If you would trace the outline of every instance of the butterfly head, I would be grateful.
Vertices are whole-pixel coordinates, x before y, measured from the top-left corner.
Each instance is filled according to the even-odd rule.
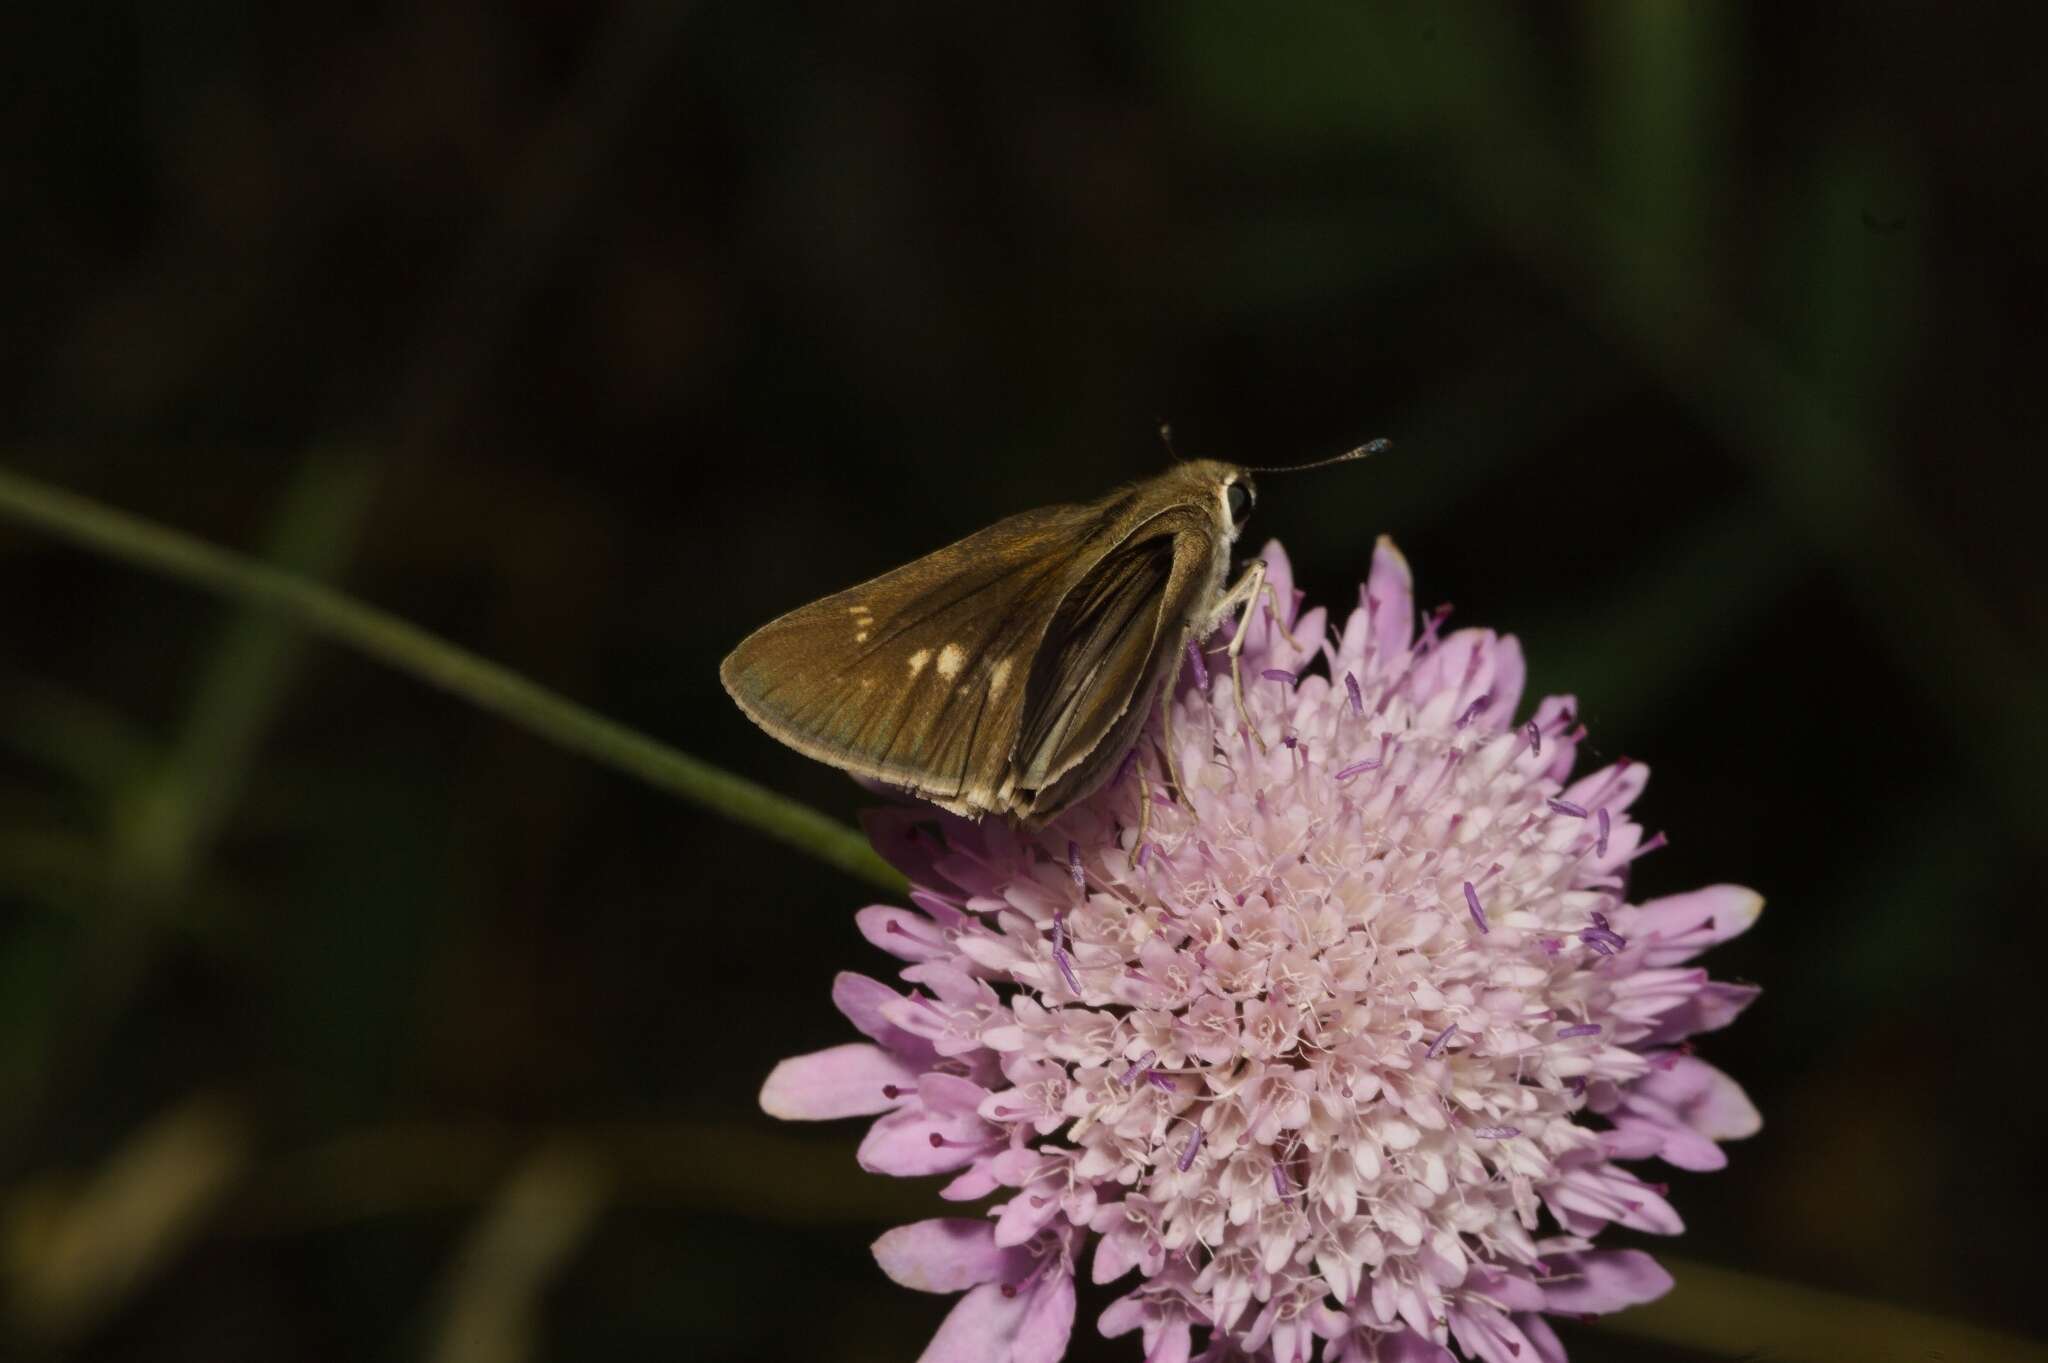
[[[1234,542],[1245,529],[1258,497],[1248,470],[1237,465],[1215,460],[1189,460],[1176,465],[1165,477],[1174,485],[1173,499],[1186,505],[1204,508],[1211,515],[1216,529],[1224,540]]]

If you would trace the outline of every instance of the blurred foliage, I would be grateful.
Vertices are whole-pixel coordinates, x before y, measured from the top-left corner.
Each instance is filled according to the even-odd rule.
[[[719,692],[717,658],[762,619],[1032,504],[1083,496],[1157,467],[1161,417],[1188,452],[1284,463],[1391,434],[1395,456],[1265,487],[1258,530],[1284,538],[1313,597],[1346,601],[1376,532],[1399,537],[1429,598],[1524,637],[1537,686],[1578,692],[1598,746],[1656,766],[1647,809],[1675,841],[1641,870],[1647,894],[1738,879],[1772,899],[1760,929],[1717,953],[1717,973],[1763,981],[1764,1002],[1707,1050],[1756,1096],[1767,1128],[1711,1180],[1677,1177],[1693,1269],[1667,1304],[1570,1337],[1575,1360],[1819,1356],[1792,1321],[1856,1316],[1864,1358],[1990,1357],[1988,1337],[1920,1336],[1931,1316],[2034,1335],[2032,1208],[2046,1204],[2030,1058],[2048,750],[2039,482],[2048,129],[2034,64],[2048,25],[2024,7],[1235,5],[1203,0],[1116,9],[648,3],[275,12],[202,3],[21,8],[0,21],[16,70],[0,147],[11,299],[0,332],[5,465],[352,591],[656,737],[850,820],[862,793],[757,734]],[[780,1131],[752,1103],[775,1058],[844,1039],[825,992],[835,970],[886,968],[851,929],[857,882],[248,610],[6,531],[0,600],[13,627],[0,687],[0,1355],[132,1359],[913,1358],[945,1306],[882,1285],[864,1246],[935,1199],[854,1175],[855,1128]],[[1075,1358],[1129,1358],[1083,1326]]]

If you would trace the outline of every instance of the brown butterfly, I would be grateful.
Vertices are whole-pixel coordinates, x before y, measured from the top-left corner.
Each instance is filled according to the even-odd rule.
[[[992,813],[1041,824],[1103,785],[1128,750],[1192,641],[1204,639],[1234,610],[1254,604],[1265,585],[1265,564],[1256,559],[1226,588],[1231,552],[1255,501],[1251,472],[1280,472],[1198,459],[1090,502],[1021,513],[870,581],[788,613],[750,635],[722,662],[722,682],[744,712],[770,734],[800,752],[973,818]],[[1387,446],[1377,441],[1307,468],[1364,457]],[[1236,678],[1241,628],[1229,648]]]

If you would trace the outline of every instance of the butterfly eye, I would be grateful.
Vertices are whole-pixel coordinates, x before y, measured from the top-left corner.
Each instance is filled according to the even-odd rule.
[[[1252,504],[1252,496],[1247,484],[1240,482],[1234,482],[1227,485],[1225,492],[1226,506],[1233,525],[1238,526],[1245,522]]]

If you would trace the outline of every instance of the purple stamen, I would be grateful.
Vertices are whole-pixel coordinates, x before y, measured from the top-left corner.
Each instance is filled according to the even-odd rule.
[[[1561,1029],[1556,1035],[1557,1039],[1565,1039],[1596,1035],[1602,1031],[1602,1024],[1587,1023],[1574,1025]]]
[[[1133,1062],[1118,1080],[1119,1084],[1125,1087],[1129,1087],[1138,1075],[1156,1056],[1156,1051],[1147,1051],[1144,1056]]]
[[[1490,693],[1486,693],[1473,700],[1456,722],[1454,727],[1461,729],[1468,726],[1478,715],[1482,711],[1491,704],[1493,698]]]
[[[1458,1029],[1455,1023],[1445,1027],[1432,1041],[1426,1052],[1426,1058],[1435,1058],[1440,1055]]]
[[[1195,1127],[1191,1136],[1177,1162],[1178,1171],[1186,1172],[1191,1166],[1202,1143],[1204,1134],[1200,1127]]]
[[[1471,881],[1464,881],[1463,892],[1471,917],[1482,934],[1490,933],[1490,929],[1487,917],[1482,907],[1476,888]]]
[[[1170,1077],[1155,1069],[1148,1069],[1145,1073],[1145,1080],[1156,1088],[1162,1091],[1171,1093],[1176,1091],[1176,1087]]]
[[[1507,1139],[1520,1135],[1519,1128],[1514,1126],[1489,1126],[1474,1129],[1472,1134],[1476,1137],[1482,1139]]]
[[[1540,946],[1548,955],[1555,956],[1561,952],[1564,944],[1560,939],[1553,937],[1540,938]]]
[[[1608,931],[1611,927],[1610,922],[1602,912],[1592,911],[1589,916],[1595,927]]]
[[[1553,797],[1547,800],[1548,807],[1556,813],[1570,817],[1582,819],[1588,816],[1588,812],[1583,806],[1567,800]]]
[[[1607,853],[1611,826],[1610,816],[1605,807],[1596,810],[1598,828],[1595,847],[1596,855],[1604,857]]]
[[[1354,675],[1347,671],[1344,678],[1350,705],[1355,715],[1363,716],[1362,696],[1360,687]]]
[[[1069,840],[1067,847],[1067,862],[1070,874],[1077,888],[1085,893],[1086,889],[1086,879],[1082,868],[1080,851],[1077,841]]]
[[[1418,653],[1424,652],[1436,643],[1441,625],[1453,612],[1454,608],[1452,604],[1447,602],[1435,608],[1428,617],[1422,635],[1415,645],[1414,651]]]
[[[1291,1200],[1292,1187],[1283,1165],[1275,1163],[1273,1167],[1273,1180],[1276,1194],[1283,1202]]]
[[[1146,868],[1155,845],[1148,841],[1140,845],[1137,862],[1140,869]]]
[[[1581,1096],[1585,1093],[1587,1082],[1585,1076],[1579,1075],[1566,1080],[1565,1087],[1576,1096]]]
[[[1297,746],[1297,734],[1290,732],[1283,736],[1282,741],[1282,745],[1291,750]]]
[[[1120,785],[1129,774],[1137,758],[1138,748],[1134,745],[1124,756],[1111,783],[1113,785]]]
[[[1604,956],[1611,955],[1627,947],[1627,940],[1623,937],[1602,925],[1582,930],[1579,935],[1582,942]]]
[[[885,1084],[882,1088],[883,1095],[887,1099],[893,1101],[901,1096],[906,1091],[895,1084]]]
[[[1057,967],[1067,983],[1076,995],[1080,995],[1083,991],[1066,952],[1066,941],[1063,913],[1055,912],[1053,919],[1052,954]]]
[[[1531,755],[1541,756],[1541,733],[1535,721],[1531,720],[1527,726],[1527,731],[1530,742]]]
[[[1668,838],[1665,833],[1659,832],[1647,841],[1640,845],[1630,859],[1631,861],[1668,845]]]
[[[1346,781],[1362,773],[1376,768],[1381,765],[1379,759],[1368,759],[1351,764],[1336,772],[1333,779],[1339,782]]]
[[[1280,682],[1291,685],[1297,682],[1298,678],[1296,673],[1289,670],[1277,668],[1267,668],[1261,674],[1264,680]]]
[[[1197,642],[1190,641],[1187,646],[1187,655],[1192,666],[1198,687],[1206,691],[1210,683],[1210,676]]]

